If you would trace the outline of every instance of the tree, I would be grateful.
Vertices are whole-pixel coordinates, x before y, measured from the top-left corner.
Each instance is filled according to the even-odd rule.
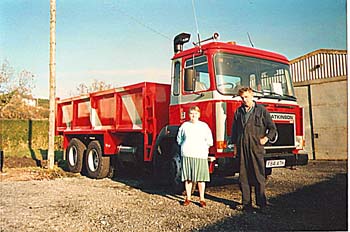
[[[4,60],[1,65],[0,70],[0,112],[2,112],[7,105],[17,96],[27,96],[31,94],[31,91],[34,86],[33,81],[35,76],[30,71],[24,70],[17,72],[15,70],[10,64],[8,60]]]
[[[84,94],[99,91],[108,89],[112,88],[112,85],[110,84],[108,84],[103,81],[101,81],[94,79],[92,84],[89,86],[88,86],[84,83],[79,84],[77,88],[76,89],[78,94]]]

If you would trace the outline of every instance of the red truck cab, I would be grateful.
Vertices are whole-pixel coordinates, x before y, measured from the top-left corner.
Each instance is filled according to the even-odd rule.
[[[237,94],[239,88],[244,86],[253,88],[256,104],[263,104],[270,113],[277,127],[278,134],[275,139],[266,145],[266,154],[265,159],[268,174],[272,167],[281,167],[307,164],[308,157],[303,148],[304,143],[303,110],[298,104],[295,97],[292,80],[289,69],[289,63],[286,57],[275,53],[248,47],[240,46],[233,42],[224,43],[215,41],[199,45],[182,52],[182,44],[190,35],[181,33],[175,40],[181,45],[175,45],[175,54],[172,60],[173,64],[172,88],[169,111],[170,115],[169,125],[179,125],[187,119],[188,108],[197,104],[201,109],[201,120],[206,122],[212,130],[214,138],[214,146],[210,149],[211,173],[215,169],[232,172],[238,172],[238,166],[233,153],[233,146],[230,142],[232,123],[235,110],[241,105],[241,99]]]

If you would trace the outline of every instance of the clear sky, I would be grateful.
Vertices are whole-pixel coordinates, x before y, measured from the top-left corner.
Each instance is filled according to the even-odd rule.
[[[79,84],[84,83],[89,86],[95,80],[101,80],[116,87],[146,81],[170,83],[171,64],[170,60],[173,54],[173,37],[179,33],[183,32],[192,33],[191,42],[196,40],[197,29],[191,0],[57,0],[56,44],[56,97],[67,97],[74,92]],[[251,46],[247,35],[248,31],[255,47],[280,53],[289,59],[293,59],[318,49],[346,49],[346,0],[193,0],[201,38],[208,38],[215,32],[220,33],[220,41],[235,41],[241,45]],[[33,94],[36,97],[49,98],[49,38],[50,0],[0,0],[0,63],[6,59],[18,71],[25,69],[35,74]],[[189,42],[184,48],[192,47]]]

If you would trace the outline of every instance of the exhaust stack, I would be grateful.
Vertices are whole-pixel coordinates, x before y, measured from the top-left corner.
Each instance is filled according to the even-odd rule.
[[[180,34],[176,36],[175,35],[174,42],[174,52],[175,54],[179,52],[183,51],[183,44],[187,43],[189,40],[191,35],[187,33],[182,33]]]

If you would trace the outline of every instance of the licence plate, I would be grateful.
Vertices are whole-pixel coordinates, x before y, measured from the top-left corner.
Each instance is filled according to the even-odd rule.
[[[266,168],[277,167],[284,167],[285,165],[285,160],[283,159],[279,160],[267,160],[266,163]]]

